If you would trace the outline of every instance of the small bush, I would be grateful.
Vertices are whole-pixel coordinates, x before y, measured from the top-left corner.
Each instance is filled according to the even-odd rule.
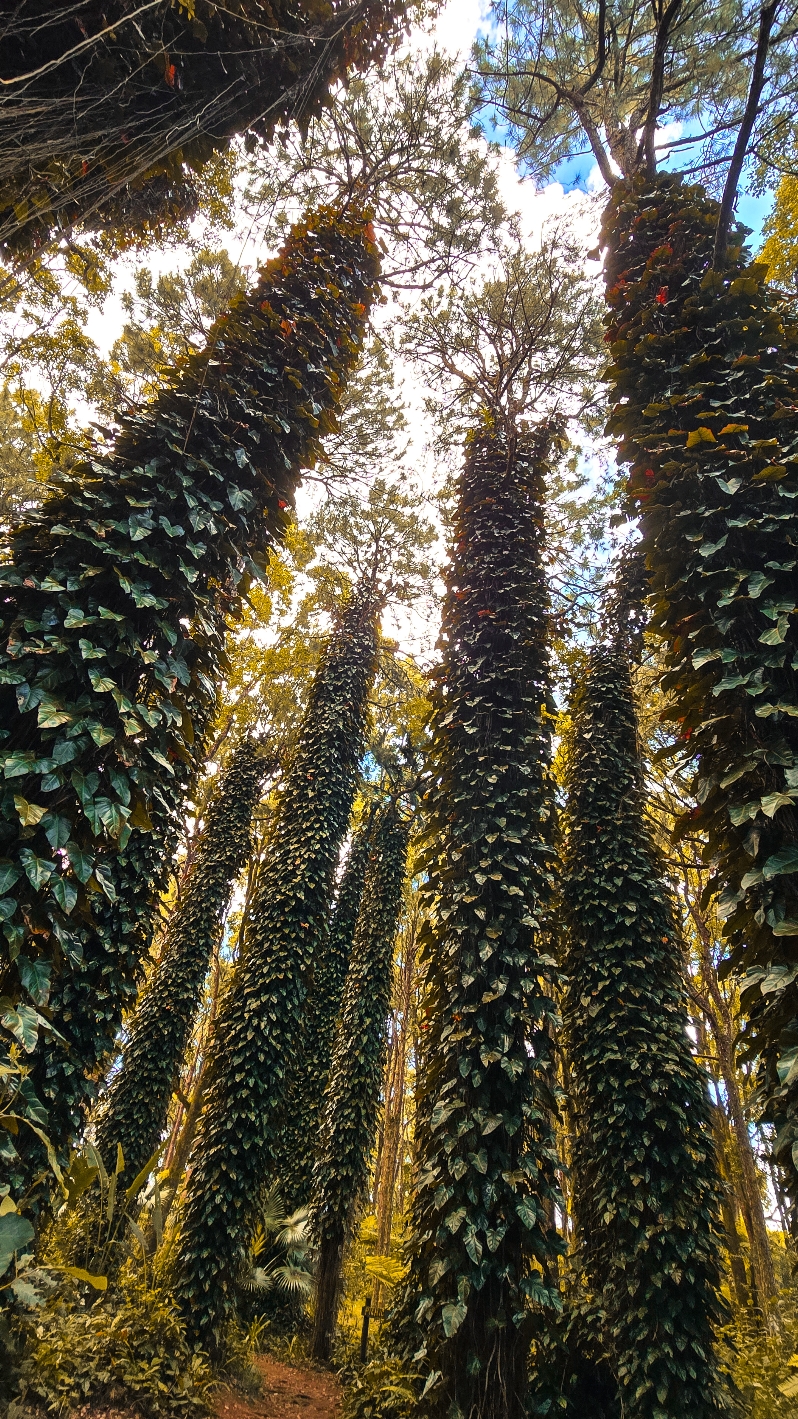
[[[379,1355],[364,1366],[350,1366],[339,1373],[344,1386],[342,1419],[408,1419],[417,1414],[417,1377],[401,1369],[397,1361],[385,1355]]]
[[[732,1323],[724,1328],[721,1337],[725,1360],[740,1408],[746,1419],[795,1419],[798,1409],[798,1308],[795,1288],[790,1287],[782,1289],[772,1329],[754,1323],[754,1317],[736,1308]]]
[[[212,1377],[206,1356],[189,1348],[175,1305],[165,1291],[133,1282],[130,1287],[83,1305],[73,1290],[62,1292],[24,1323],[29,1330],[18,1380],[18,1393],[9,1413],[20,1417],[39,1405],[58,1415],[68,1415],[72,1409],[89,1401],[134,1407],[146,1419],[175,1414],[190,1416],[205,1412]]]

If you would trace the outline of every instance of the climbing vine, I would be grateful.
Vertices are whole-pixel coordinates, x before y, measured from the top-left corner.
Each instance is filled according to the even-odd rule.
[[[397,1318],[398,1344],[424,1373],[430,1414],[513,1417],[523,1410],[530,1308],[557,1305],[555,1261],[561,1247],[550,1219],[558,1198],[551,1121],[551,1039],[556,1013],[551,993],[556,977],[554,962],[544,953],[542,929],[552,886],[554,803],[550,769],[551,705],[547,649],[547,599],[543,575],[543,486],[555,437],[550,427],[526,430],[484,429],[473,435],[460,482],[442,625],[442,661],[436,682],[425,806],[428,843],[421,867],[428,875],[421,965],[426,974],[425,1038],[417,1088],[417,1182],[411,1212],[410,1273]]]
[[[592,1350],[605,1358],[616,1381],[622,1413],[632,1419],[702,1419],[722,1412],[712,1327],[721,1320],[718,1227],[719,1199],[706,1080],[690,1051],[680,945],[673,914],[645,822],[643,785],[632,686],[626,659],[613,649],[596,649],[574,699],[567,757],[562,896],[567,987],[563,1015],[573,1094],[574,1139],[572,1181],[584,1309]]]
[[[161,959],[146,987],[146,992],[127,1031],[121,1067],[114,1074],[95,1126],[95,1143],[102,1157],[116,1164],[118,1144],[123,1151],[126,1178],[136,1178],[156,1150],[166,1124],[169,1106],[198,1009],[212,955],[218,944],[232,888],[248,857],[252,846],[251,821],[259,799],[268,764],[258,743],[245,738],[232,754],[208,810],[201,840],[164,941]]]
[[[364,742],[367,701],[376,667],[377,594],[372,583],[363,582],[346,605],[315,678],[296,751],[277,808],[270,846],[247,928],[242,958],[221,1012],[210,1051],[206,1097],[191,1158],[175,1262],[175,1288],[189,1331],[208,1349],[218,1346],[256,1215],[262,1187],[272,1174],[279,1135],[279,1119],[289,1061],[294,1050],[313,960],[323,954],[337,859],[350,816]]]
[[[351,1235],[367,1184],[377,1128],[385,1064],[385,1049],[393,980],[393,955],[406,869],[409,826],[391,802],[381,812],[374,825],[365,884],[353,942],[323,1106],[319,1148],[313,1175],[311,1226],[319,1247],[314,1318],[313,1353],[317,1360],[329,1360],[338,1305],[344,1249]]]
[[[329,1074],[333,1046],[368,864],[371,820],[369,815],[362,823],[355,834],[342,876],[328,933],[321,940],[299,1032],[299,1040],[291,1060],[278,1142],[276,1146],[274,1174],[288,1212],[309,1202],[314,1161],[318,1150],[320,1124],[324,1094]]]
[[[330,88],[348,72],[365,70],[385,57],[402,35],[407,0],[243,0],[231,7],[202,0],[183,6],[159,0],[130,9],[118,0],[82,0],[78,13],[48,1],[27,14],[25,7],[6,14],[0,25],[4,62],[4,85],[0,100],[0,245],[19,256],[34,253],[50,240],[70,235],[75,225],[112,232],[122,245],[192,217],[199,203],[197,176],[215,155],[226,151],[233,136],[248,130],[248,145],[268,140],[294,117],[306,124],[329,100]]]
[[[32,1084],[48,1115],[47,1130],[60,1148],[79,1125],[81,1106],[95,1094],[94,1076],[135,993],[156,899],[182,827],[181,814],[222,671],[224,625],[285,528],[301,468],[314,461],[322,434],[332,427],[343,381],[358,357],[378,267],[372,229],[364,219],[322,211],[295,228],[282,254],[263,268],[258,283],[214,326],[205,352],[191,357],[150,409],[126,421],[113,452],[84,464],[12,537],[10,559],[0,571],[0,759],[4,776],[0,808],[0,914],[7,949],[0,970],[3,1027],[33,1056]],[[21,1184],[38,1165],[36,1151],[14,1179]]]
[[[761,1058],[761,1097],[765,1116],[777,1125],[776,1154],[785,1169],[794,1204],[798,1201],[798,1032],[798,633],[795,588],[798,559],[798,328],[787,301],[766,283],[766,266],[748,263],[738,232],[729,246],[728,264],[721,272],[710,269],[717,208],[700,190],[666,175],[617,184],[605,218],[611,363],[608,372],[614,402],[608,429],[621,436],[620,457],[629,464],[629,505],[640,517],[652,586],[652,628],[664,641],[666,668],[664,684],[677,737],[674,753],[694,764],[696,805],[684,827],[705,837],[707,861],[714,865],[729,948],[729,968],[741,973],[748,1055]]]

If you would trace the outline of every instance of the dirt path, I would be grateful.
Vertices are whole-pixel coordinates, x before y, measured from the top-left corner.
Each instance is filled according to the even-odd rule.
[[[247,1398],[231,1390],[221,1390],[216,1397],[214,1407],[217,1419],[336,1419],[340,1411],[340,1386],[335,1376],[321,1371],[297,1369],[263,1356],[254,1361],[263,1379],[263,1393],[256,1398]]]

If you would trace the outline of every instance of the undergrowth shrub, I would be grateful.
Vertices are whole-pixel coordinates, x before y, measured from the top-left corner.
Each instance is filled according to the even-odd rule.
[[[378,1354],[365,1365],[350,1365],[339,1373],[344,1386],[342,1419],[408,1419],[416,1412],[416,1389],[418,1376],[408,1372],[407,1368],[386,1354]]]
[[[62,1292],[20,1324],[28,1332],[17,1384],[17,1395],[9,1407],[8,1419],[26,1419],[37,1405],[57,1415],[66,1415],[83,1403],[133,1405],[144,1419],[165,1415],[197,1415],[206,1411],[212,1376],[206,1355],[190,1349],[175,1305],[166,1289],[146,1286],[138,1279],[98,1299],[78,1296],[74,1286]]]

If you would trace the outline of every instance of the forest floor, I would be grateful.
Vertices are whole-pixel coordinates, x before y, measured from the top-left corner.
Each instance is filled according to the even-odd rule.
[[[333,1374],[319,1370],[296,1368],[280,1362],[268,1356],[258,1356],[253,1363],[262,1378],[263,1386],[261,1394],[253,1397],[246,1396],[233,1389],[224,1388],[214,1396],[214,1409],[217,1419],[337,1419],[340,1409],[341,1390],[338,1380]]]

